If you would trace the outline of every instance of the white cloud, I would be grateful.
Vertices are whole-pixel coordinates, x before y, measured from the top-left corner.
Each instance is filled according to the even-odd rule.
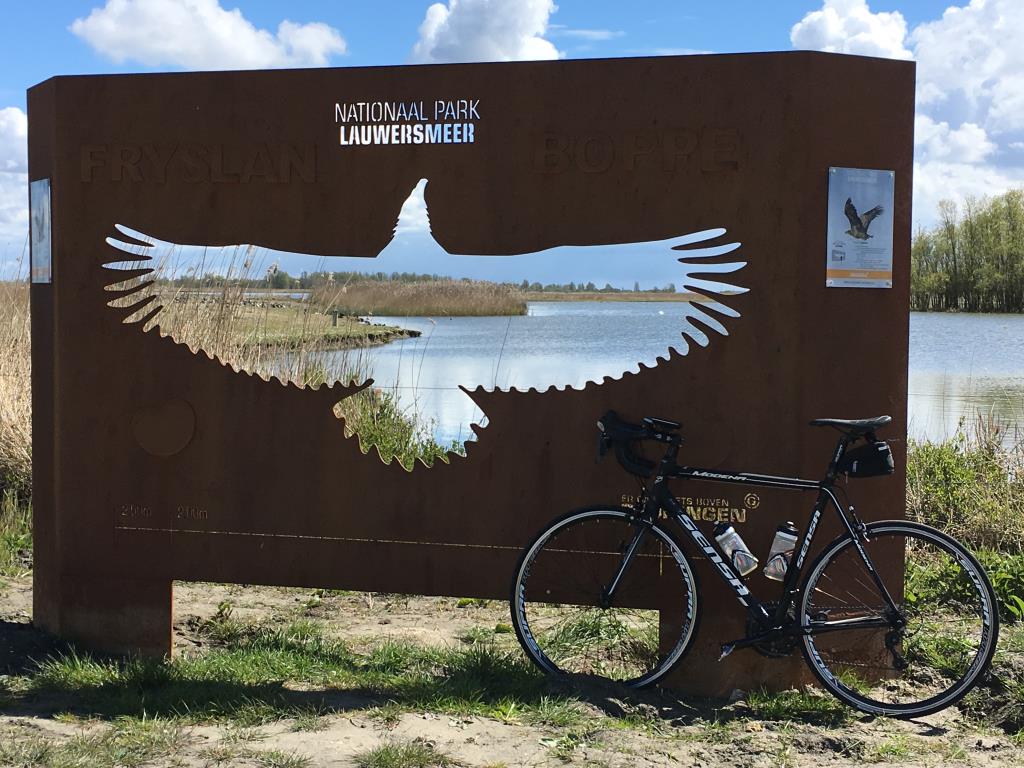
[[[938,203],[947,198],[959,203],[968,196],[979,198],[994,195],[1010,189],[1024,186],[1024,176],[1000,168],[992,164],[972,164],[942,161],[916,161],[914,165],[914,183],[913,214],[914,222],[926,226],[932,226],[937,220]]]
[[[822,9],[806,14],[802,20],[792,27],[790,37],[793,46],[798,48],[890,58],[910,59],[912,54],[904,45],[907,29],[906,21],[899,12],[881,13],[872,13],[866,0],[825,0]]]
[[[27,173],[6,173],[0,173],[0,258],[18,254],[23,246],[28,230],[28,213],[27,209],[28,179]]]
[[[919,104],[941,109],[953,121],[975,121],[993,132],[1014,132],[1024,135],[1024,3],[1019,0],[972,0],[968,6],[947,8],[941,19],[919,25],[910,36],[919,65]]]
[[[927,115],[919,114],[915,119],[915,146],[917,158],[920,162],[949,161],[965,164],[976,164],[984,162],[997,148],[997,144],[990,140],[984,128],[972,123],[965,123],[953,130],[947,122],[937,122]]]
[[[549,34],[553,37],[565,37],[574,38],[590,42],[598,42],[610,40],[624,35],[625,32],[606,29],[584,29],[570,28],[564,25],[553,24],[548,26]]]
[[[791,40],[796,47],[917,59],[917,116],[915,122],[914,220],[929,227],[937,218],[937,204],[940,199],[999,194],[1012,187],[1024,186],[1024,159],[1018,149],[1024,148],[1024,47],[1020,33],[1024,28],[1024,2],[1020,0],[971,0],[967,5],[947,7],[941,18],[918,25],[909,33],[899,13],[872,13],[866,0],[824,0],[822,8],[807,15],[791,29]]]
[[[435,3],[429,7],[419,29],[419,38],[411,52],[410,60],[419,63],[532,60],[560,58],[561,53],[544,35],[548,32],[550,15],[556,10],[553,0],[447,0],[447,4]]]
[[[27,200],[27,115],[17,107],[0,108],[0,260],[19,255],[23,247],[28,225]]]
[[[319,22],[300,24],[285,20],[279,24],[276,34],[256,27],[244,17],[239,9],[225,10],[218,0],[108,0],[102,8],[94,8],[88,16],[74,21],[69,29],[98,52],[118,63],[130,60],[149,66],[177,66],[189,69],[236,69],[314,66],[325,66],[334,55],[346,52],[346,42],[336,29]]]
[[[28,128],[27,115],[20,109],[16,107],[0,108],[0,172],[27,172],[27,134]]]

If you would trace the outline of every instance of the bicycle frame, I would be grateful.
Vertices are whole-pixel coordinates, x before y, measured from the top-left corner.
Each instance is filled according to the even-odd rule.
[[[668,441],[668,450],[658,465],[655,480],[650,490],[641,495],[638,511],[651,513],[652,518],[660,510],[665,510],[716,568],[719,575],[732,589],[736,597],[764,631],[754,638],[745,638],[723,646],[723,657],[735,648],[752,644],[770,633],[789,630],[797,634],[813,634],[854,627],[892,627],[894,618],[862,618],[834,621],[814,620],[807,624],[787,621],[789,608],[798,595],[804,564],[821,517],[830,503],[834,506],[843,525],[894,617],[899,617],[899,610],[861,544],[865,526],[855,516],[852,523],[833,491],[839,462],[853,438],[844,433],[839,439],[824,479],[820,481],[791,477],[680,466],[676,462],[680,445],[678,441]],[[755,487],[780,488],[798,491],[818,491],[811,517],[800,541],[796,556],[788,568],[782,584],[782,595],[773,614],[769,613],[763,602],[751,593],[738,573],[716,545],[704,535],[676,499],[668,484],[671,479],[685,479]],[[646,527],[640,526],[605,594],[603,602],[609,606],[622,577],[646,533]]]

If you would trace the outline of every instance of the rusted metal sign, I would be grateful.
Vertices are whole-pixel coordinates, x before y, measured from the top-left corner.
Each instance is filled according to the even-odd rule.
[[[170,652],[173,580],[201,580],[505,598],[518,550],[545,521],[574,505],[617,500],[633,491],[628,476],[593,465],[594,420],[611,407],[626,417],[665,416],[685,423],[684,461],[791,475],[820,476],[834,436],[805,426],[811,417],[893,414],[898,472],[890,481],[868,481],[852,490],[866,518],[899,516],[904,508],[902,460],[905,426],[914,64],[814,53],[796,53],[354,69],[53,78],[29,91],[31,181],[50,180],[52,281],[32,284],[36,623],[102,651]],[[245,375],[134,324],[106,303],[118,223],[172,243],[220,245],[247,243],[298,253],[374,257],[388,245],[402,201],[426,177],[432,234],[449,254],[526,254],[560,246],[655,241],[722,226],[743,245],[743,296],[732,296],[728,334],[630,374],[577,389],[522,392],[478,389],[470,393],[490,421],[465,457],[408,472],[360,449],[331,411],[354,387],[303,389]],[[823,260],[829,167],[890,169],[895,172],[893,289],[876,291],[825,289]],[[715,665],[721,639],[743,635],[743,617],[712,573],[706,572],[704,621],[694,651],[673,679],[682,688],[710,693],[803,679],[801,662],[771,663],[750,652]],[[756,552],[765,552],[779,520],[805,521],[811,500],[768,490],[755,495],[705,483],[677,490],[697,521],[730,520]]]

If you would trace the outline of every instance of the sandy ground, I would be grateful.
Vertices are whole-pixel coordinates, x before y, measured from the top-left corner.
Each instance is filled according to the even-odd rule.
[[[725,713],[737,718],[721,728],[697,720],[675,699],[654,693],[632,706],[610,697],[593,697],[594,715],[613,714],[616,706],[649,709],[652,725],[644,730],[622,729],[611,720],[589,732],[525,725],[512,712],[505,722],[477,717],[463,718],[429,712],[398,712],[391,718],[370,715],[369,704],[354,698],[316,722],[314,728],[285,719],[260,728],[184,727],[175,753],[145,765],[170,766],[356,766],[356,756],[385,743],[413,743],[430,746],[465,766],[699,766],[707,768],[849,766],[868,762],[910,766],[1020,766],[1024,752],[1002,734],[978,729],[950,710],[913,722],[863,718],[841,728],[744,719],[742,700]],[[461,604],[450,598],[421,598],[392,595],[338,594],[261,587],[179,584],[175,589],[176,649],[197,648],[203,641],[194,630],[226,600],[239,620],[283,621],[303,614],[326,625],[328,632],[359,642],[368,637],[388,636],[428,643],[457,643],[470,629],[508,621],[504,604]],[[13,674],[54,648],[54,642],[30,628],[31,590],[29,579],[6,579],[0,586],[0,674]],[[56,744],[77,737],[103,734],[109,723],[5,713],[0,707],[0,738],[20,739],[32,733]]]

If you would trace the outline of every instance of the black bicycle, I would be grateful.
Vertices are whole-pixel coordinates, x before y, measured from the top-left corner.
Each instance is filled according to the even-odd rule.
[[[977,559],[953,538],[929,526],[901,520],[862,523],[853,507],[840,504],[836,482],[840,475],[863,477],[893,472],[890,446],[874,433],[892,420],[888,416],[859,420],[817,419],[811,425],[836,427],[841,433],[823,481],[680,466],[676,463],[682,441],[678,423],[649,417],[634,425],[609,412],[599,422],[599,458],[611,447],[623,468],[640,479],[640,492],[633,506],[594,506],[574,510],[550,523],[525,549],[516,568],[511,601],[512,621],[525,652],[544,672],[593,674],[639,688],[658,682],[683,658],[694,638],[702,606],[695,570],[665,523],[673,519],[711,563],[747,612],[746,636],[723,644],[720,660],[739,648],[752,648],[768,657],[788,656],[797,646],[820,683],[839,699],[864,712],[901,717],[921,716],[945,708],[964,696],[987,669],[997,644],[998,618],[993,588]],[[675,478],[816,492],[817,499],[803,535],[784,556],[781,592],[771,603],[757,599],[746,586],[743,575],[750,563],[703,534],[668,487]],[[830,504],[836,509],[843,532],[804,567],[819,521]],[[644,458],[635,449],[646,440],[663,444],[667,449],[658,463]]]

